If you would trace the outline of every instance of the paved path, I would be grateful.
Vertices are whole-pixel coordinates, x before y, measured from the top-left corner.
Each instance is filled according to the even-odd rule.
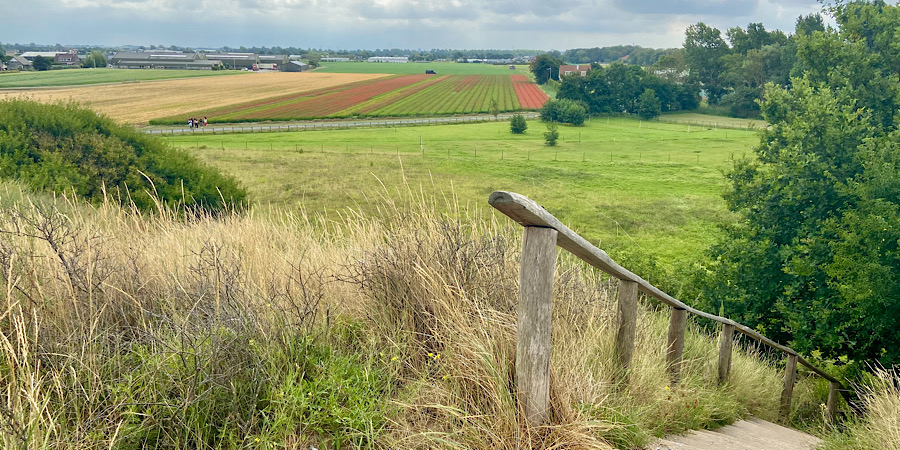
[[[670,436],[659,440],[648,446],[648,450],[802,450],[815,449],[822,441],[814,436],[752,417],[746,420],[740,421],[713,431],[700,430],[691,432],[682,436]]]
[[[407,126],[458,123],[469,123],[493,121],[507,121],[514,114],[501,114],[497,117],[490,115],[476,115],[423,118],[402,118],[371,120],[351,119],[327,121],[311,121],[284,123],[244,123],[217,125],[191,129],[187,125],[181,126],[160,127],[156,126],[144,128],[144,132],[150,134],[175,135],[184,134],[211,134],[265,132],[317,130],[330,129],[361,128]],[[529,119],[539,118],[539,113],[530,112],[521,114]]]

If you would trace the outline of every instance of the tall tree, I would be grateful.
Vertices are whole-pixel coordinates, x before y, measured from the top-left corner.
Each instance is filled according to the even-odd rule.
[[[537,56],[531,64],[530,69],[534,75],[535,79],[538,84],[546,84],[549,79],[554,79],[559,80],[559,68],[563,63],[560,58],[548,53],[545,53]]]
[[[896,116],[900,103],[900,82],[892,69],[879,36],[890,34],[899,7],[854,0],[832,9],[840,30],[800,35],[798,57],[807,69],[801,78],[795,78],[790,89],[769,84],[760,108],[770,127],[762,131],[756,159],[738,161],[728,175],[730,188],[725,198],[729,208],[740,215],[740,222],[726,229],[723,238],[711,250],[712,260],[703,297],[707,307],[718,308],[721,302],[726,314],[793,345],[800,352],[822,351],[827,357],[847,356],[890,364],[900,363],[900,292],[900,216],[900,130]]]
[[[730,53],[730,48],[721,35],[721,31],[702,22],[687,27],[684,48],[685,62],[692,76],[699,82],[706,91],[710,103],[715,104],[725,92],[718,78],[724,69],[721,58]]]

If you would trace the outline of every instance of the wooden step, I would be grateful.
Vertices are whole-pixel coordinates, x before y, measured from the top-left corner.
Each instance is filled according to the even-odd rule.
[[[655,441],[646,448],[650,450],[802,450],[811,450],[821,444],[821,440],[811,435],[753,417],[712,431],[702,430],[692,431],[684,435],[678,436],[671,436]]]

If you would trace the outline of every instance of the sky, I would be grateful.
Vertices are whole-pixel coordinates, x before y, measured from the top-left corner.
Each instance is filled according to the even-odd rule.
[[[334,49],[378,49],[382,48],[523,49],[551,50],[631,44],[655,48],[681,47],[687,26],[702,21],[721,30],[754,22],[762,22],[766,28],[792,32],[798,16],[821,11],[822,6],[816,0],[369,0],[0,0],[0,42],[9,43],[127,45],[173,45],[200,48],[270,46]]]

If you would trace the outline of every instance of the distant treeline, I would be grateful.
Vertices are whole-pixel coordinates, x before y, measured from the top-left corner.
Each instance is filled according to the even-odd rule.
[[[647,66],[655,64],[663,55],[671,54],[678,51],[678,49],[655,49],[632,45],[615,45],[617,46],[586,48],[580,48],[567,50],[560,55],[564,61],[574,64],[584,64],[596,62],[605,64],[619,61],[628,64]]]

